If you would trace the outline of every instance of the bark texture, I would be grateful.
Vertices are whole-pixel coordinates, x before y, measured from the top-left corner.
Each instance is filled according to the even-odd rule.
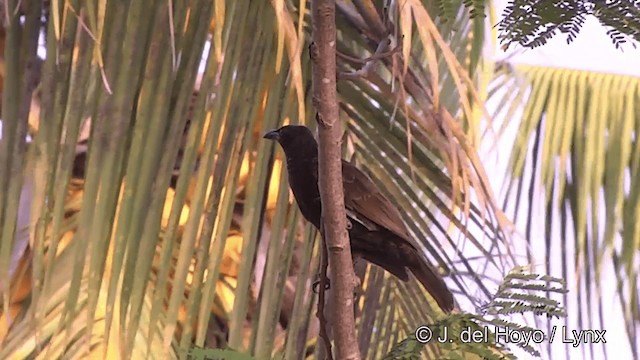
[[[313,97],[318,125],[319,137],[319,188],[321,196],[323,225],[325,244],[328,250],[331,273],[331,287],[329,293],[333,297],[332,332],[335,343],[336,359],[360,359],[355,328],[355,322],[353,310],[353,293],[355,277],[347,229],[342,180],[341,155],[341,127],[338,117],[338,104],[336,90],[336,43],[335,0],[314,0],[311,7],[313,32],[310,53],[313,65]]]

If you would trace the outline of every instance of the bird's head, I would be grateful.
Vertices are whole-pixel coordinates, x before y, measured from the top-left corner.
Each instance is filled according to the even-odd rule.
[[[277,141],[282,147],[287,154],[292,154],[296,149],[299,151],[303,149],[316,149],[317,145],[316,141],[310,129],[305,126],[299,125],[287,125],[278,129],[270,131],[264,134],[263,138]]]

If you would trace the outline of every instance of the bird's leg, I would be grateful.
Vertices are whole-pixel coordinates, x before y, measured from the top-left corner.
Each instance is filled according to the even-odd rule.
[[[360,288],[362,283],[362,279],[364,278],[366,272],[367,264],[363,259],[358,256],[352,256],[352,260],[354,271],[354,278],[353,282],[354,290]]]
[[[319,290],[319,287],[322,281],[321,280],[322,274],[318,273],[316,274],[316,278],[314,281],[312,285],[312,288],[313,292],[317,294]],[[330,279],[327,278],[325,281],[325,287],[324,285],[325,290],[329,290],[330,288]]]
[[[353,256],[352,259],[354,269],[353,294],[353,306],[354,316],[357,317],[360,315],[359,302],[360,304],[360,298],[362,295],[362,286],[361,288],[363,278],[364,278],[367,266],[365,261],[364,261],[358,256]]]
[[[329,284],[329,280],[327,276],[328,262],[328,253],[325,236],[324,221],[321,215],[320,225],[321,223],[321,235],[322,241],[321,245],[322,249],[321,254],[321,263],[319,273],[319,283],[321,287],[318,293],[318,302],[316,315],[319,321],[319,335],[323,340],[325,346],[326,356],[328,360],[333,360],[331,345],[331,341],[327,329],[327,321],[324,314],[325,298],[325,292]]]
[[[321,217],[321,232],[320,230],[322,240],[321,247],[322,245],[321,260],[321,264],[316,275],[316,279],[313,283],[312,287],[312,291],[317,294],[319,294],[319,286],[324,283],[324,291],[330,289],[330,280],[327,275],[328,263],[328,252],[326,246],[325,238],[324,233],[324,222]]]

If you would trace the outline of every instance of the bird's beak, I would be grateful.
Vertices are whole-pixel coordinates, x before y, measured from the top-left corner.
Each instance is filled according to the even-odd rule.
[[[278,141],[280,137],[278,130],[273,130],[264,134],[263,138],[267,139],[274,140]]]

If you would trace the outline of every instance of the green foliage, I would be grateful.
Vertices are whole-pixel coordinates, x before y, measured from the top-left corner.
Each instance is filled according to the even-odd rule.
[[[247,354],[239,352],[235,350],[231,349],[215,349],[209,348],[193,347],[189,352],[188,358],[191,360],[218,359],[233,360],[255,360],[255,358]]]
[[[261,360],[279,352],[284,359],[297,359],[309,352],[304,340],[314,337],[316,301],[308,283],[317,265],[317,240],[306,230],[288,191],[280,153],[272,154],[272,145],[260,139],[260,134],[283,123],[313,123],[312,95],[303,86],[309,83],[309,55],[295,30],[300,15],[279,2],[197,1],[175,3],[111,1],[95,2],[49,3],[44,62],[32,108],[23,88],[28,81],[29,58],[35,59],[42,14],[11,12],[4,83],[3,140],[0,146],[0,176],[9,191],[0,191],[0,278],[12,278],[0,285],[0,358],[52,358],[79,359],[122,354],[131,358],[173,358],[187,354],[195,344],[205,350],[228,345]],[[411,57],[427,61],[410,62],[413,88],[399,91],[391,62],[376,71],[383,79],[341,82],[341,98],[353,113],[348,125],[362,130],[359,134],[349,133],[349,143],[375,152],[364,166],[373,168],[406,210],[412,229],[435,259],[461,278],[468,276],[456,268],[449,229],[438,228],[437,216],[456,219],[455,227],[467,233],[466,223],[459,221],[453,209],[443,206],[469,187],[449,178],[442,159],[456,159],[456,165],[475,158],[475,149],[458,147],[466,142],[460,132],[460,142],[439,133],[437,143],[422,114],[433,113],[428,88],[455,114],[462,110],[471,118],[471,106],[461,109],[459,104],[474,87],[460,61],[480,57],[482,30],[474,30],[472,46],[467,47],[472,24],[466,15],[441,30],[418,1],[396,24],[410,24],[405,30],[410,34],[426,29]],[[365,323],[397,325],[385,328],[384,337],[393,339],[415,320],[415,314],[431,316],[427,297],[413,288],[410,296],[397,290],[396,283],[380,276],[376,287],[367,288],[366,296],[378,300],[384,293],[393,312],[363,309]],[[371,56],[376,37],[368,32],[374,25],[342,22],[337,47],[357,57]],[[478,209],[471,206],[465,220],[484,225],[492,240],[500,230],[484,217],[498,207],[488,194],[478,194]],[[479,190],[489,188],[481,173],[465,175]],[[398,92],[417,100],[397,111]],[[442,128],[450,130],[457,120],[445,110]],[[502,248],[473,242],[484,254]],[[388,342],[371,340],[382,354],[389,350]],[[460,289],[458,299],[478,295],[474,290]],[[12,293],[15,282],[25,286],[20,298]],[[365,326],[360,339],[379,337]],[[24,144],[26,128],[32,129],[32,143]],[[13,246],[14,228],[25,234]],[[348,8],[341,8],[341,20],[354,13]],[[199,70],[207,41],[206,67]],[[83,148],[74,146],[85,131]],[[31,214],[23,222],[15,219],[23,213]],[[11,0],[6,8],[16,8],[19,1]],[[32,113],[33,124],[20,114]],[[458,170],[482,167],[478,162]],[[453,37],[447,28],[461,28]],[[444,237],[450,246],[438,246]],[[366,8],[355,18],[365,18]],[[460,14],[461,1],[453,13]]]
[[[630,40],[633,47],[637,47],[634,42],[640,42],[640,0],[616,0],[608,1],[582,0],[578,1],[558,0],[510,0],[503,13],[503,18],[498,24],[500,42],[506,49],[516,43],[526,48],[533,48],[543,45],[559,32],[566,35],[568,44],[575,40],[586,20],[587,16],[594,16],[606,28],[606,32],[617,49]],[[461,4],[459,0],[436,0],[439,16],[448,21],[455,19]],[[462,5],[470,10],[471,18],[485,17],[486,0],[462,0]]]
[[[439,10],[439,14],[443,19],[447,21],[454,20],[456,17],[460,8],[461,4],[460,0],[436,0],[436,3]],[[478,17],[487,17],[484,10],[486,5],[485,0],[462,0],[462,4],[466,8],[470,10],[470,14],[472,19]]]
[[[568,292],[565,281],[551,276],[534,274],[525,272],[524,268],[517,268],[507,274],[490,302],[482,308],[484,314],[496,317],[490,320],[480,318],[485,322],[503,330],[516,331],[532,334],[537,330],[533,328],[504,320],[497,317],[498,315],[510,315],[531,313],[536,316],[557,317],[566,317],[566,313],[560,302],[543,296],[539,292],[544,292],[548,296],[552,294],[564,294]],[[540,356],[539,352],[532,347],[529,342],[516,342],[516,345],[531,355]]]
[[[505,320],[497,316],[532,313],[536,316],[559,317],[566,316],[564,309],[559,302],[534,293],[541,291],[549,293],[567,293],[564,280],[545,275],[527,273],[521,268],[517,268],[507,274],[490,302],[480,309],[482,314],[478,315],[466,313],[453,314],[428,325],[428,333],[432,335],[430,339],[421,342],[424,338],[418,330],[394,346],[384,359],[420,359],[419,353],[427,342],[437,342],[439,351],[437,359],[464,359],[471,355],[476,355],[483,359],[516,359],[510,352],[507,344],[514,344],[532,356],[540,357],[540,353],[532,345],[547,337],[540,329]]]
[[[559,302],[539,295],[528,293],[523,293],[520,291],[543,291],[551,293],[567,293],[566,285],[564,280],[545,275],[527,274],[518,269],[507,275],[500,286],[493,299],[487,306],[487,313],[491,315],[506,314],[521,314],[525,312],[532,312],[536,315],[541,315],[545,314],[549,317],[565,317],[566,315]]]
[[[437,2],[439,12],[439,16],[446,20],[450,20],[455,18],[456,14],[457,7],[453,0],[441,0]]]
[[[637,220],[640,216],[640,148],[637,135],[640,131],[640,113],[638,109],[640,78],[636,77],[578,70],[530,66],[500,66],[491,90],[491,101],[502,104],[495,112],[500,114],[503,129],[516,123],[519,128],[515,137],[506,137],[499,148],[505,145],[511,148],[508,185],[504,188],[503,196],[510,218],[519,220],[518,227],[526,230],[523,236],[530,240],[527,261],[545,266],[547,273],[555,271],[571,285],[572,295],[563,297],[569,314],[569,323],[575,323],[582,328],[599,328],[626,334],[633,359],[640,353],[637,325],[640,321],[637,279],[637,268],[640,243]],[[616,301],[612,303],[613,295],[605,290],[610,283],[616,283],[615,292]],[[585,344],[586,352],[595,351],[596,344]],[[610,314],[622,311],[622,318]],[[518,110],[523,112],[521,117],[517,116]]]
[[[571,43],[576,38],[588,15],[596,17],[603,26],[608,29],[607,34],[617,49],[629,40],[640,41],[640,1],[634,0],[594,1],[538,0],[511,0],[504,11],[503,18],[498,24],[500,42],[507,48],[515,43],[527,48],[533,48],[543,45],[559,31],[567,36],[567,43]]]
[[[405,339],[401,341],[393,347],[390,351],[382,360],[392,360],[401,359],[410,360],[421,359],[420,354],[423,348],[424,348],[424,344],[418,341],[415,335],[410,335]]]
[[[484,0],[463,0],[463,4],[468,8],[470,9],[471,18],[480,17],[487,17],[484,13],[485,4]]]

